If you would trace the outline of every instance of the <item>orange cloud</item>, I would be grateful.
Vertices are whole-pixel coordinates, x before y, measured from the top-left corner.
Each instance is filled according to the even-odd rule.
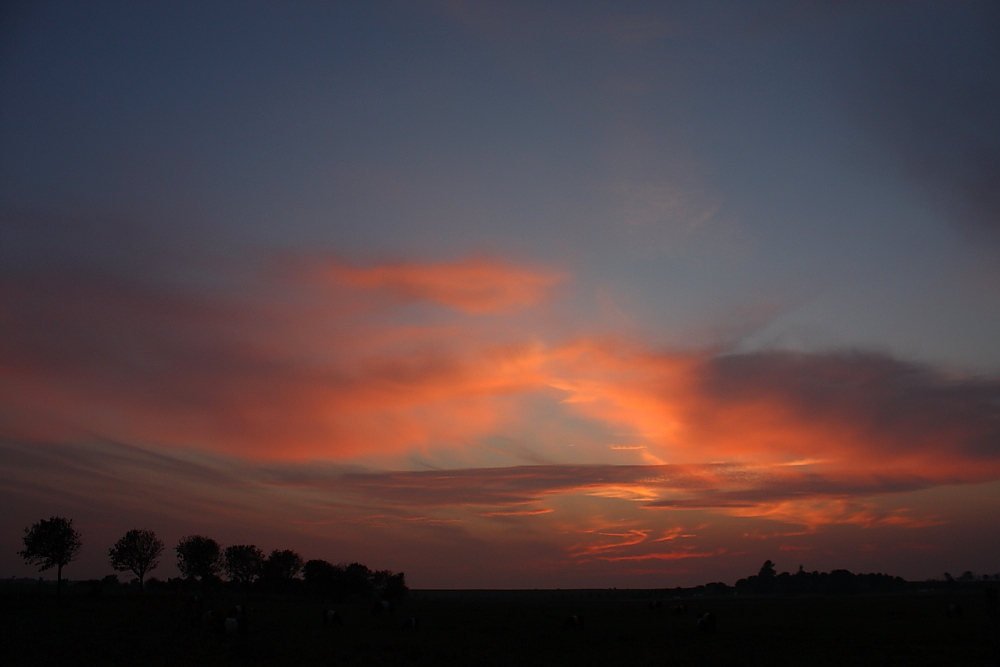
[[[586,546],[580,546],[574,547],[572,555],[577,557],[593,555],[610,551],[616,551],[643,543],[648,537],[649,530],[636,530],[632,529],[625,533],[599,533],[600,536],[607,537],[615,537],[620,539],[613,542]]]
[[[32,437],[52,433],[53,423],[134,440],[184,444],[246,455],[290,458],[337,457],[441,445],[458,446],[499,430],[519,412],[515,396],[546,386],[537,344],[493,342],[472,327],[392,325],[354,307],[353,296],[304,293],[296,283],[247,287],[252,298],[167,288],[147,281],[81,273],[9,279],[0,284],[0,369],[0,394],[6,434]]]
[[[360,267],[338,264],[327,267],[327,272],[338,282],[353,288],[384,291],[408,300],[423,300],[445,305],[463,312],[476,314],[499,313],[537,304],[545,298],[551,288],[566,279],[562,273],[546,270],[531,270],[489,257],[480,256],[449,262],[433,263],[399,262]]]
[[[1000,387],[997,380],[952,377],[920,365],[870,353],[803,354],[779,352],[732,355],[712,353],[654,353],[610,342],[600,344],[584,341],[552,352],[553,385],[566,393],[565,404],[576,413],[613,425],[648,443],[651,456],[670,462],[731,461],[767,470],[776,466],[828,474],[881,471],[892,476],[910,474],[944,483],[996,479],[1000,472],[1000,427],[994,415]]]
[[[332,281],[301,280],[310,261],[302,258],[285,276],[221,280],[217,289],[191,289],[150,279],[70,270],[42,275],[0,274],[0,489],[9,505],[36,498],[57,514],[61,503],[171,513],[174,526],[193,515],[218,527],[268,525],[275,536],[289,529],[323,543],[378,544],[407,558],[458,543],[475,556],[454,563],[496,558],[536,572],[625,572],[632,561],[721,562],[736,553],[731,544],[750,545],[755,555],[796,535],[795,546],[821,545],[828,536],[863,530],[869,543],[881,534],[943,535],[960,510],[939,510],[917,493],[946,493],[933,487],[1000,479],[1000,381],[949,375],[879,353],[721,353],[717,350],[663,352],[618,339],[548,340],[521,320],[477,317],[539,302],[557,279],[492,260],[345,269]],[[412,300],[429,300],[458,310],[413,309]],[[442,568],[437,557],[427,556],[427,573]],[[510,454],[533,465],[510,465]]]
[[[496,511],[483,513],[479,513],[478,516],[485,517],[504,517],[527,516],[532,516],[551,513],[555,510],[549,509],[535,509],[533,510],[516,510]]]
[[[1000,479],[1000,429],[994,416],[1000,390],[997,380],[955,377],[885,355],[858,353],[799,354],[789,353],[721,354],[717,351],[658,352],[616,340],[544,343],[534,332],[507,331],[461,315],[445,324],[396,319],[393,304],[356,308],[367,289],[411,290],[463,306],[468,313],[525,301],[544,280],[498,261],[473,258],[450,264],[404,264],[346,270],[335,295],[295,281],[245,284],[239,292],[184,290],[147,281],[78,272],[0,279],[0,419],[8,436],[50,438],[77,428],[132,441],[190,446],[252,458],[281,460],[352,459],[399,461],[412,452],[449,451],[448,466],[467,469],[444,477],[399,475],[340,479],[348,490],[406,504],[502,506],[530,502],[555,494],[578,493],[661,510],[698,510],[814,525],[833,522],[862,523],[863,514],[810,509],[809,501],[837,502],[941,485]],[[570,459],[587,465],[506,467],[491,478],[481,471],[484,438],[516,438],[527,432],[539,462],[567,460],[569,448],[590,438],[595,447]],[[485,297],[454,296],[450,288],[467,276],[482,275]],[[608,466],[608,460],[635,452],[632,459],[648,465]],[[888,516],[877,521],[905,524],[908,518]]]
[[[681,538],[688,538],[695,537],[695,534],[685,533],[685,528],[679,527],[673,527],[664,531],[662,536],[653,540],[654,542],[671,541]]]
[[[818,527],[834,524],[851,524],[866,528],[885,526],[894,526],[902,528],[920,528],[942,524],[942,520],[937,517],[913,517],[908,509],[888,510],[870,502],[861,502],[840,498],[824,498],[818,494],[810,498],[780,502],[764,502],[750,507],[723,509],[725,513],[740,517],[762,517],[787,523],[803,525],[810,531],[815,531]]]

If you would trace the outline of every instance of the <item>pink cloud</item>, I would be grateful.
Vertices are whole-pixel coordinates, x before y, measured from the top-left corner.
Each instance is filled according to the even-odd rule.
[[[524,510],[509,510],[480,513],[477,516],[486,517],[505,517],[528,516],[533,516],[551,513],[555,510],[540,508],[542,509]]]
[[[692,558],[705,558],[719,555],[719,552],[674,551],[675,552],[660,552],[636,555],[608,557],[601,557],[598,559],[611,562],[628,561],[659,560],[664,560],[668,561]]]
[[[598,544],[586,546],[577,546],[572,549],[573,555],[577,557],[588,556],[603,553],[610,551],[617,551],[637,545],[641,544],[647,540],[649,531],[632,529],[625,533],[598,533],[603,537],[613,537],[618,539],[612,542],[606,542]]]
[[[433,263],[399,262],[360,267],[339,263],[326,266],[325,271],[336,281],[351,288],[384,291],[403,299],[430,301],[472,314],[501,313],[537,304],[545,298],[552,287],[565,280],[565,275],[556,271],[527,269],[493,258],[481,256],[450,262]]]
[[[73,272],[61,276],[7,278],[0,287],[0,369],[0,394],[11,417],[6,423],[7,435],[39,436],[82,429],[112,434],[122,438],[191,445],[246,455],[290,458],[343,456],[374,451],[398,451],[430,444],[457,444],[494,432],[518,412],[513,396],[545,385],[537,370],[540,359],[534,345],[485,341],[472,327],[388,325],[355,306],[355,295],[304,292],[296,282],[249,286],[238,296],[219,292],[178,290],[149,282]]]

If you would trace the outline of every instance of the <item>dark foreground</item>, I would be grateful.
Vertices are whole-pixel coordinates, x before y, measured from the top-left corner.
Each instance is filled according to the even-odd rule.
[[[980,594],[943,592],[844,597],[709,598],[665,599],[656,607],[650,599],[607,599],[568,592],[484,593],[437,593],[416,591],[390,614],[374,615],[370,604],[326,605],[298,600],[215,598],[208,605],[221,610],[240,602],[248,607],[247,634],[231,636],[200,626],[192,595],[65,596],[61,601],[42,595],[7,595],[0,599],[0,662],[10,667],[56,664],[73,665],[692,665],[1000,665],[1000,621]],[[324,627],[321,615],[325,606],[338,609],[344,625]],[[716,630],[697,629],[697,616],[712,611],[716,618]],[[574,615],[582,617],[582,628],[568,620]],[[410,618],[418,619],[417,629],[406,627]]]

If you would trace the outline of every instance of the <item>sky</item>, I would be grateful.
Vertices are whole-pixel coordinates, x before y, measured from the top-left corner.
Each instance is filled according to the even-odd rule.
[[[1000,5],[975,1],[541,2],[374,0],[370,2],[10,2],[0,10],[0,505],[0,577],[38,575],[16,555],[25,527],[48,516],[72,517],[85,545],[65,576],[84,579],[109,574],[107,550],[129,528],[152,528],[169,547],[155,577],[177,576],[172,547],[185,534],[403,572],[412,588],[670,587],[736,581],[770,558],[779,571],[848,569],[921,579],[1000,567]]]

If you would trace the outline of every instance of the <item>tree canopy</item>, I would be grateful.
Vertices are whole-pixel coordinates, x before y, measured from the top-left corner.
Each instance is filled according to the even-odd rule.
[[[164,544],[157,537],[153,531],[142,529],[134,529],[129,531],[108,551],[112,567],[118,571],[130,570],[139,578],[141,591],[144,582],[145,574],[159,565],[159,557],[164,549]]]
[[[304,562],[301,556],[294,551],[286,549],[287,550],[273,550],[264,564],[263,576],[269,580],[274,581],[289,581],[296,577],[303,567]]]
[[[246,585],[250,584],[261,575],[264,563],[264,553],[254,545],[233,545],[225,549],[223,563],[225,571],[230,580]]]
[[[334,565],[324,560],[308,560],[303,569],[306,588],[316,595],[338,601],[365,599],[376,597],[387,600],[398,600],[404,598],[408,590],[403,572],[393,574],[390,570],[373,571],[359,562],[348,565]]]
[[[177,565],[183,576],[204,579],[217,575],[221,567],[221,547],[215,540],[201,535],[191,535],[181,539],[175,548],[178,560]]]
[[[57,595],[61,587],[61,568],[75,559],[82,545],[80,533],[73,529],[73,520],[54,516],[47,520],[41,520],[25,530],[23,541],[25,548],[17,552],[27,563],[39,565],[39,570],[43,571],[53,567],[57,567]]]

